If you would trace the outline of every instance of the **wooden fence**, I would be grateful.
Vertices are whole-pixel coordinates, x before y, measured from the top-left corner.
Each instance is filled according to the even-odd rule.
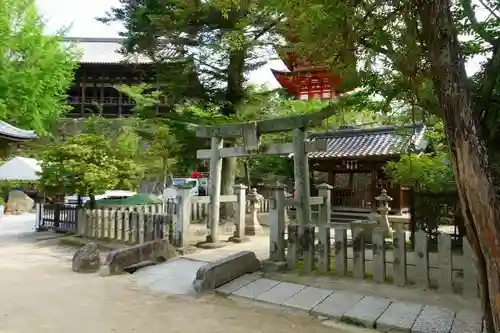
[[[79,212],[77,234],[89,238],[115,241],[130,244],[137,244],[152,240],[165,238],[169,239],[172,244],[175,244],[174,228],[172,215],[144,211],[101,209],[89,210],[91,209],[80,209]]]
[[[333,228],[327,225],[319,227],[315,226],[307,226],[305,234],[309,239],[305,241],[306,247],[303,252],[299,253],[298,225],[288,225],[288,247],[286,253],[287,266],[292,269],[300,267],[303,273],[318,272],[324,274],[361,279],[368,279],[378,283],[393,283],[398,286],[414,286],[426,289],[433,288],[445,293],[460,293],[472,297],[478,297],[478,279],[471,248],[464,237],[462,250],[452,250],[452,236],[448,234],[439,234],[437,251],[429,251],[429,241],[432,236],[422,230],[416,232],[414,248],[410,245],[405,231],[395,231],[393,239],[387,239],[384,235],[384,229],[376,228],[371,236],[371,242],[367,243],[365,231],[361,228],[356,228],[351,242],[347,239],[350,231],[344,228]]]
[[[55,205],[37,204],[37,231],[52,230],[59,232],[65,232],[76,233],[86,237],[98,239],[105,239],[134,244],[161,237],[168,237],[173,245],[185,246],[189,236],[189,225],[194,221],[199,220],[208,215],[210,201],[210,197],[194,197],[188,196],[184,198],[180,197],[162,204],[125,206],[107,206],[93,210],[78,208],[76,206],[60,204]],[[229,195],[221,196],[221,202],[233,202],[238,206],[239,200],[243,200],[242,204],[246,206],[247,213],[249,209],[249,203],[245,200],[245,195],[240,193],[241,199],[236,195]],[[242,237],[239,233],[245,229],[245,214],[235,217],[235,233]],[[260,212],[269,211],[269,200],[261,200]]]
[[[191,220],[196,221],[200,220],[208,216],[209,208],[209,203],[201,202],[191,202]],[[263,199],[259,201],[259,206],[258,213],[265,213],[269,212],[270,203],[270,199]],[[250,203],[251,202],[247,202],[246,205],[247,209],[247,213],[249,213]]]
[[[462,239],[463,247],[452,247],[452,235],[444,233],[437,235],[437,251],[432,251],[430,246],[434,236],[422,230],[415,232],[413,247],[409,239],[410,233],[404,230],[395,230],[393,237],[385,238],[384,231],[380,226],[373,229],[373,223],[344,225],[336,225],[330,222],[331,209],[330,202],[330,186],[320,185],[318,197],[311,197],[310,205],[318,207],[317,218],[312,225],[310,221],[297,221],[285,227],[284,212],[287,206],[297,206],[295,199],[285,199],[283,188],[276,188],[273,197],[274,202],[269,213],[270,241],[269,265],[274,263],[282,267],[285,262],[288,269],[298,269],[304,273],[316,273],[361,279],[369,279],[379,283],[389,282],[399,286],[416,286],[426,289],[435,288],[442,292],[462,293],[474,297],[478,296],[478,282],[477,273],[471,249],[465,237]]]
[[[45,231],[51,229],[57,232],[75,232],[77,223],[77,208],[75,207],[62,204],[36,204],[36,231]]]

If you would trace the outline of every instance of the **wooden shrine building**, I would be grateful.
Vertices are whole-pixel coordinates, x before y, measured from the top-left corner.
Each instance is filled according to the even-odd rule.
[[[310,134],[308,139],[327,139],[327,150],[323,152],[308,153],[311,177],[312,192],[317,184],[325,181],[335,187],[332,191],[332,209],[337,210],[362,211],[373,211],[376,207],[375,198],[384,188],[393,199],[391,205],[392,213],[407,213],[410,207],[409,189],[389,181],[384,173],[383,168],[388,161],[397,161],[401,156],[410,150],[421,151],[426,148],[428,142],[424,139],[425,127],[422,123],[403,127],[393,126],[383,126],[374,128],[354,129],[344,129],[332,132]]]
[[[67,116],[74,118],[82,118],[92,115],[99,115],[111,118],[131,116],[136,102],[132,99],[115,88],[120,85],[133,85],[144,83],[151,85],[154,90],[161,91],[160,101],[156,106],[156,116],[168,112],[172,109],[174,101],[168,92],[174,79],[176,92],[181,95],[185,94],[178,87],[196,87],[200,84],[198,77],[194,71],[185,72],[188,66],[179,62],[161,63],[156,63],[143,56],[125,57],[121,52],[124,38],[103,38],[67,37],[62,42],[67,43],[75,43],[82,55],[79,66],[75,73],[74,81],[68,92],[68,104],[72,107]],[[192,88],[188,93],[193,94]],[[174,53],[171,58],[176,58]],[[162,72],[162,77],[157,74]]]

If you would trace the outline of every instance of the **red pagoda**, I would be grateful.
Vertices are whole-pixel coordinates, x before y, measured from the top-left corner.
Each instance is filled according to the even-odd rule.
[[[311,62],[305,61],[297,57],[296,53],[288,49],[286,49],[278,52],[288,71],[271,70],[274,76],[281,86],[297,99],[303,100],[316,99],[328,100],[334,98],[339,94],[343,92],[340,87],[342,79],[333,75],[325,66],[319,66],[315,65]],[[289,37],[286,39],[293,44],[293,38]]]

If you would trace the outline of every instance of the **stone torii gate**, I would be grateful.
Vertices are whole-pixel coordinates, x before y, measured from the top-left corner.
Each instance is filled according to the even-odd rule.
[[[211,150],[197,150],[197,159],[210,159],[210,180],[211,184],[209,220],[210,230],[210,238],[206,240],[213,243],[218,243],[218,233],[220,214],[221,176],[222,166],[222,157],[236,157],[272,155],[288,155],[293,153],[294,163],[294,171],[295,191],[297,203],[297,218],[299,225],[299,236],[303,234],[304,226],[311,221],[309,167],[307,153],[326,150],[326,140],[319,140],[311,142],[306,141],[308,127],[322,125],[323,120],[333,115],[336,109],[332,105],[324,110],[313,114],[287,117],[242,123],[227,124],[216,126],[199,127],[196,132],[197,137],[211,139]],[[268,133],[286,132],[292,131],[293,143],[260,145],[260,135]],[[223,138],[243,138],[244,147],[223,147]]]

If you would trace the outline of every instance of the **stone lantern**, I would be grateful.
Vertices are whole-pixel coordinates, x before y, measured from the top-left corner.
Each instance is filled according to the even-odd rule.
[[[383,228],[386,232],[386,236],[392,236],[393,232],[392,228],[389,222],[388,214],[391,209],[389,205],[393,198],[387,195],[387,191],[383,188],[380,195],[374,198],[379,204],[377,210],[379,213],[377,222],[378,220],[379,227]]]
[[[258,220],[258,211],[260,207],[260,202],[264,197],[258,193],[256,188],[253,188],[250,194],[247,195],[247,200],[249,203],[249,211],[246,216],[245,221],[245,235],[251,236],[259,234],[262,232],[262,228]]]

